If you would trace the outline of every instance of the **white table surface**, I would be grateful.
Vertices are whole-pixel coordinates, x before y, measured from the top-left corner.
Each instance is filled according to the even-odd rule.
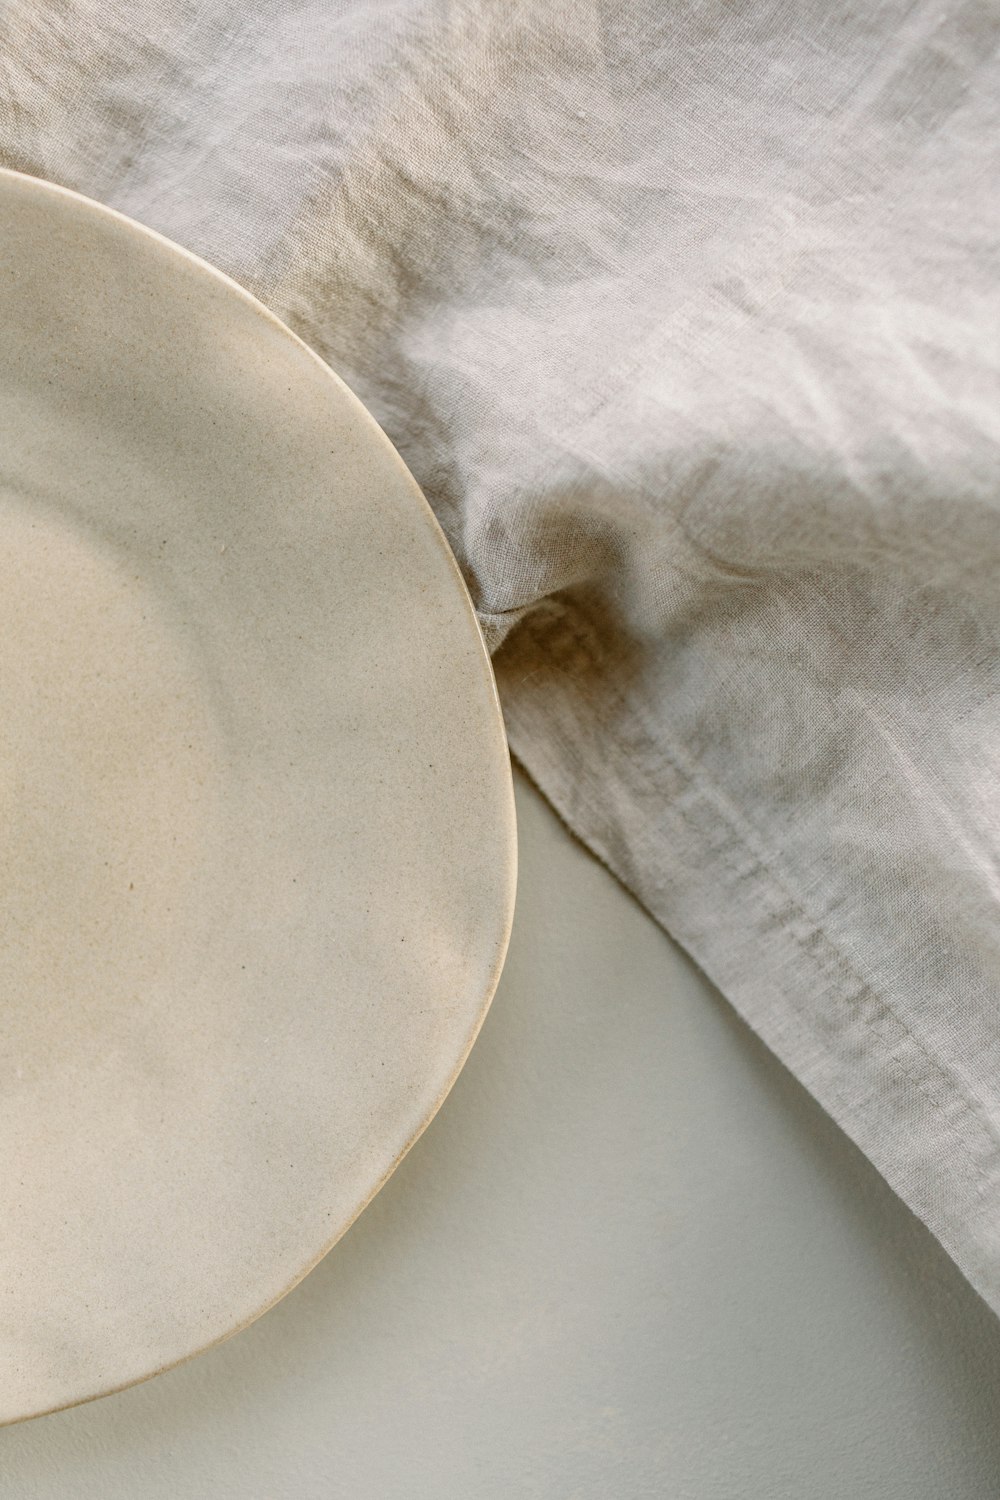
[[[152,1382],[79,1409],[0,1431],[0,1492],[6,1500],[332,1500],[479,1500],[633,1500],[994,1500],[1000,1491],[1000,1326],[868,1165],[616,883],[572,840],[524,781],[518,783],[522,878],[515,933],[504,979],[479,1043],[443,1110],[382,1193],[320,1267],[269,1315],[225,1345]]]

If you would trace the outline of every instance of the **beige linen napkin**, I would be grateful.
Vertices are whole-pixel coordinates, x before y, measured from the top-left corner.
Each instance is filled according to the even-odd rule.
[[[7,0],[0,81],[0,161],[80,189],[165,232],[242,280],[332,362],[376,414],[424,487],[458,553],[493,651],[513,748],[568,822],[688,950],[927,1223],[994,1308],[1000,1310],[1000,304],[1000,12],[994,4],[588,3],[230,3],[226,0]]]

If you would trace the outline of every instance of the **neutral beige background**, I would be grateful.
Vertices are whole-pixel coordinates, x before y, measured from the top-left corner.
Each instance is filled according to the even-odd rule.
[[[535,793],[518,784],[522,861],[520,905],[508,967],[485,1030],[447,1105],[385,1190],[316,1273],[256,1326],[195,1362],[112,1399],[0,1432],[0,1492],[13,1500],[354,1500],[634,1500],[994,1500],[1000,1488],[1000,1327],[921,1226],[635,904],[566,834]]]

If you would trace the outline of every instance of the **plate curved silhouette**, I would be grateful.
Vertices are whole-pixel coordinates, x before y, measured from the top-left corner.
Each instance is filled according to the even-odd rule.
[[[12,1422],[115,1390],[177,1363],[247,1324],[294,1285],[346,1229],[433,1115],[470,1049],[496,984],[509,936],[515,878],[515,834],[509,763],[492,674],[469,598],[440,530],[398,455],[355,397],[292,333],[225,276],[124,217],[51,184],[3,171],[0,185],[0,761],[0,1422]]]

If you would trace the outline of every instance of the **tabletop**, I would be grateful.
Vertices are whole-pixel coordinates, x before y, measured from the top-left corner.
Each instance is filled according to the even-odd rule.
[[[521,880],[510,958],[488,1021],[452,1096],[386,1187],[315,1273],[257,1324],[189,1364],[116,1396],[0,1432],[3,1492],[20,1500],[176,1500],[177,1495],[237,1500],[500,1500],[599,1500],[670,1496],[692,1500],[939,1500],[989,1500],[1000,1475],[1000,1327],[933,1240],[827,1117],[740,1022],[688,960],[565,830],[524,778],[517,778]]]

